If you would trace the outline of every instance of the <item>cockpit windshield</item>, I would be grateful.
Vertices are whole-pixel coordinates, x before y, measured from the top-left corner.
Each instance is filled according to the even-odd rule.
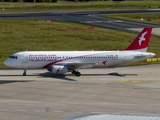
[[[15,59],[19,58],[16,56],[10,56],[10,58]]]

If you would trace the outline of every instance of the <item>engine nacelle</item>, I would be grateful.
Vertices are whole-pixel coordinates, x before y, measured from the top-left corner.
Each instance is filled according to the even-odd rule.
[[[68,70],[67,66],[59,65],[56,65],[52,66],[52,72],[55,74],[65,74]]]

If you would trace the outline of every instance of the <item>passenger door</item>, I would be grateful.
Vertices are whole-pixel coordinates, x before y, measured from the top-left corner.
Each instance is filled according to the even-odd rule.
[[[28,54],[24,54],[24,56],[22,62],[23,63],[28,63]]]

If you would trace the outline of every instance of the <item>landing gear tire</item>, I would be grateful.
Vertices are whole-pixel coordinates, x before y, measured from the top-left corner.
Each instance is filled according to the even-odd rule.
[[[23,73],[23,76],[26,76],[26,73]]]
[[[76,73],[76,71],[74,69],[71,73],[75,75]]]
[[[26,69],[24,69],[23,77],[24,76],[26,76]]]
[[[81,74],[80,72],[76,72],[75,74],[78,78],[79,76],[80,78]]]

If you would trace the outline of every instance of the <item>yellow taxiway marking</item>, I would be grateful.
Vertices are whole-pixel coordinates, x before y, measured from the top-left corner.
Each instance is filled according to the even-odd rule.
[[[121,84],[120,84],[107,90],[92,97],[91,98],[84,101],[80,103],[75,106],[68,109],[58,114],[53,117],[48,119],[49,120],[51,120],[69,111],[77,107],[86,103],[91,100],[93,100],[93,99],[98,97],[99,96],[104,94],[112,90],[122,86],[127,83],[123,83]]]
[[[116,82],[128,82],[128,80],[116,80]]]
[[[107,82],[103,83],[103,85],[108,83],[105,83]]]
[[[132,80],[131,82],[136,83],[141,83],[145,81],[139,80],[141,81],[136,80]]]
[[[139,83],[145,82],[145,81],[141,80],[116,80],[116,82],[124,82],[122,83],[126,82]],[[146,83],[147,82],[149,81],[146,81]]]

